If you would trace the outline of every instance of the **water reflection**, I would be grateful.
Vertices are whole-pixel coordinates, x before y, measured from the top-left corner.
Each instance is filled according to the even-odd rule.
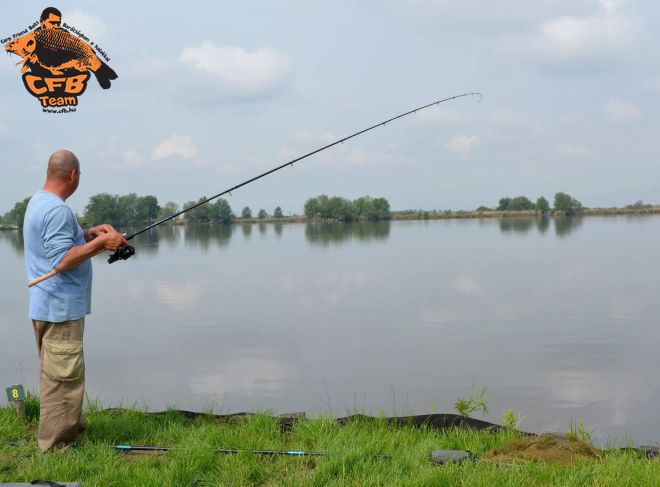
[[[203,224],[189,224],[185,226],[166,224],[150,230],[135,238],[141,254],[152,255],[157,254],[159,246],[165,242],[170,249],[176,247],[180,239],[184,239],[186,245],[206,251],[213,244],[223,247],[228,246],[234,230],[240,229],[245,239],[252,237],[253,224],[217,224],[213,225]],[[325,246],[344,243],[353,239],[364,242],[372,240],[386,240],[389,236],[391,221],[377,222],[347,223],[305,223],[305,234],[307,242],[311,244]],[[557,237],[566,237],[583,225],[584,217],[578,216],[549,217],[504,217],[497,220],[501,234],[526,234],[535,229],[541,234],[545,234],[553,223]],[[5,241],[19,254],[23,255],[23,236],[21,231],[2,231],[0,235],[0,242]],[[270,223],[258,223],[258,232],[261,237],[267,237]],[[276,221],[272,225],[276,237],[281,239],[284,224]],[[120,230],[129,234],[141,229],[130,227],[124,227]],[[625,215],[627,221],[636,220],[643,221],[644,217]],[[491,219],[478,219],[479,225],[491,224]],[[471,224],[467,219],[463,224]]]
[[[537,225],[537,226],[539,233],[544,234],[546,233],[550,225],[550,218],[546,216],[544,217],[540,217],[536,219]]]
[[[204,224],[190,224],[185,227],[184,238],[186,245],[193,248],[199,248],[204,251],[208,250],[209,246],[214,243],[221,247],[225,247],[229,244],[235,225],[221,223],[212,225]]]
[[[340,244],[353,239],[360,241],[381,240],[386,240],[389,235],[390,229],[390,221],[384,221],[382,222],[356,223],[307,223],[305,229],[305,234],[307,241],[311,244],[317,244],[323,246],[327,246],[331,244]]]
[[[157,238],[161,239],[166,242],[172,247],[175,247],[180,238],[182,227],[172,224],[164,224],[152,230],[156,232]]]
[[[534,224],[534,218],[518,217],[505,217],[499,219],[499,224],[501,233],[520,233],[524,234],[530,231]]]
[[[246,240],[252,236],[253,224],[240,224],[236,225],[226,224],[189,224],[185,226],[166,224],[146,231],[135,238],[135,244],[139,249],[140,254],[153,256],[157,254],[160,245],[164,243],[170,248],[176,247],[182,238],[187,246],[200,249],[206,251],[213,244],[223,247],[228,246],[234,231],[240,230]],[[363,242],[374,240],[385,240],[389,235],[391,222],[387,221],[381,222],[345,223],[309,223],[305,225],[306,242],[326,246],[332,244],[341,244],[354,239]],[[8,241],[18,254],[23,254],[23,237],[21,231],[6,231],[0,233],[0,239]],[[279,221],[271,224],[275,235],[278,239],[282,237],[284,224]],[[263,237],[267,236],[269,223],[258,223],[259,234]],[[121,227],[120,231],[130,234],[140,230],[136,227]],[[502,231],[507,231],[504,226],[500,223]],[[521,223],[515,223],[516,230]]]
[[[154,255],[158,253],[158,249],[160,238],[160,229],[152,229],[136,237],[136,242],[138,245],[140,254]]]
[[[23,255],[23,250],[24,244],[22,230],[12,230],[10,231],[0,231],[0,241],[8,241],[10,244],[19,255]]]
[[[583,217],[579,216],[563,216],[561,217],[554,217],[556,234],[559,237],[563,237],[567,236],[583,224]]]
[[[251,235],[252,231],[252,224],[250,223],[246,223],[248,224],[241,224],[243,235],[246,239],[249,239]]]
[[[510,234],[514,233],[521,234],[527,234],[535,227],[540,234],[545,234],[549,228],[551,220],[554,222],[555,230],[557,236],[562,237],[567,236],[582,225],[583,216],[562,216],[553,218],[543,217],[504,217],[497,220],[502,234]]]

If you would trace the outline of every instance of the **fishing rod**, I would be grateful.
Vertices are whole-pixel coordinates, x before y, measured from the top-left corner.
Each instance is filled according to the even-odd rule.
[[[248,453],[260,455],[291,456],[305,456],[312,457],[327,456],[333,454],[328,452],[289,450],[262,450],[219,448],[215,448],[213,452],[221,454],[231,454]],[[128,445],[114,445],[112,449],[124,452],[146,452],[155,453],[182,450],[192,450],[189,448],[182,448],[163,446],[150,446]],[[383,454],[375,454],[373,458],[389,459],[391,455]]]
[[[213,451],[217,453],[227,454],[250,453],[254,454],[273,455],[298,456],[324,456],[329,455],[325,452],[285,450],[249,450],[239,449],[217,448]],[[111,448],[124,452],[167,452],[179,449],[175,447],[159,446],[120,445],[116,445]]]
[[[240,183],[225,190],[219,193],[147,226],[125,237],[129,241],[141,234],[153,228],[226,194],[231,194],[235,190],[282,169],[288,166],[293,168],[293,164],[309,157],[374,129],[385,125],[395,120],[417,112],[435,105],[456,99],[469,96],[479,96],[480,102],[483,94],[476,92],[470,92],[442,99],[408,111],[366,128],[282,164]],[[135,248],[130,245],[125,245],[117,249],[108,259],[108,263],[113,263],[119,260],[126,260],[135,255]],[[46,274],[29,282],[27,287],[31,287],[57,274],[59,272],[54,270]]]

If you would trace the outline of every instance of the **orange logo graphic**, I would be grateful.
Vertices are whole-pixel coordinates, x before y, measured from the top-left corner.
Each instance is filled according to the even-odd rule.
[[[78,105],[78,97],[84,93],[90,76],[89,71],[93,73],[102,88],[107,89],[111,87],[111,80],[117,79],[117,74],[97,55],[97,51],[105,61],[110,61],[105,52],[97,45],[95,50],[87,43],[89,39],[82,33],[62,22],[62,16],[59,10],[53,7],[48,7],[43,12],[38,23],[36,22],[26,30],[13,35],[13,38],[4,39],[3,43],[12,40],[4,46],[8,53],[16,54],[24,59],[16,65],[22,64],[23,82],[28,92],[39,100],[42,107],[74,107]],[[43,111],[65,113],[76,109],[65,108],[61,110],[45,110]]]

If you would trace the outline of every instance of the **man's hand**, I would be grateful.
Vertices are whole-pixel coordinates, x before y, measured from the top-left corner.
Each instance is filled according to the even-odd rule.
[[[85,241],[88,242],[100,236],[101,235],[116,231],[111,225],[107,224],[103,224],[98,226],[92,227],[84,231],[84,235]]]
[[[102,241],[103,248],[107,250],[114,251],[118,248],[128,244],[124,234],[120,233],[113,229],[111,231],[104,233],[99,237]]]
[[[64,272],[77,267],[83,262],[106,250],[114,251],[118,248],[128,243],[124,234],[118,232],[108,225],[106,226],[102,225],[101,227],[109,227],[110,231],[99,231],[98,235],[90,241],[82,245],[71,247],[60,263],[54,268],[58,272]]]

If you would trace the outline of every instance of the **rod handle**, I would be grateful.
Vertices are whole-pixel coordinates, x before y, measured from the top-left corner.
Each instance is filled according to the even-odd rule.
[[[32,287],[37,284],[46,280],[60,273],[56,270],[54,270],[44,275],[33,280],[28,282],[28,287]]]
[[[28,282],[28,287],[33,287],[33,286],[58,274],[59,273],[56,269],[40,277]],[[101,248],[91,256],[89,257],[91,258],[96,256],[104,252],[107,249]]]

